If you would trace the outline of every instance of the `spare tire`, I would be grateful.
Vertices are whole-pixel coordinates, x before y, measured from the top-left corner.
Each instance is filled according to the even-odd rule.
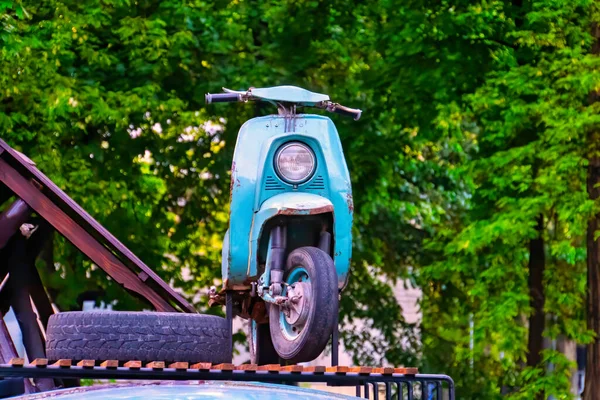
[[[137,360],[145,362],[156,361],[174,362],[176,361],[222,363],[231,362],[230,344],[231,340],[225,318],[210,315],[154,312],[65,312],[50,316],[46,334],[47,357],[52,360],[64,359],[81,360],[85,359],[126,361]]]

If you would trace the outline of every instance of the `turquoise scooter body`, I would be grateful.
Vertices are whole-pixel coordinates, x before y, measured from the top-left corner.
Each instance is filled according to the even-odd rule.
[[[337,129],[331,119],[320,115],[297,113],[298,108],[316,107],[358,119],[361,112],[331,102],[328,96],[292,86],[281,86],[269,88],[234,91],[225,89],[226,93],[207,95],[207,102],[266,101],[278,107],[278,114],[255,118],[246,122],[239,131],[231,171],[231,195],[229,228],[224,239],[222,255],[223,292],[235,291],[240,306],[236,314],[253,320],[250,335],[254,361],[274,361],[276,356],[293,361],[305,361],[312,356],[299,356],[294,349],[282,350],[290,341],[298,344],[304,336],[318,335],[307,326],[313,323],[331,324],[332,317],[323,318],[321,313],[333,313],[337,322],[337,305],[339,294],[347,283],[352,249],[352,235],[353,202],[350,177]],[[333,327],[328,327],[311,347],[323,347]],[[320,301],[329,302],[332,309],[314,310]],[[322,348],[307,352],[305,342],[301,354],[321,352]],[[328,291],[327,299],[318,299],[323,291]],[[292,254],[297,256],[297,265],[290,261]],[[257,351],[258,342],[267,342]],[[275,336],[282,340],[265,340]],[[271,327],[268,332],[266,326],[266,320]]]

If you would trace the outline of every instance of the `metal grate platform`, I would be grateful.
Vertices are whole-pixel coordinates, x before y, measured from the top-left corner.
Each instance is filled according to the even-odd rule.
[[[455,400],[454,384],[450,376],[442,375],[418,374],[417,368],[367,367],[351,367],[341,366],[333,367],[292,365],[288,366],[243,364],[243,365],[199,363],[190,365],[186,362],[166,363],[162,361],[156,361],[144,364],[134,360],[123,363],[113,360],[82,360],[76,363],[71,360],[59,360],[50,364],[47,359],[37,359],[28,364],[19,358],[13,358],[9,364],[0,364],[0,378],[73,378],[147,380],[210,380],[255,381],[275,383],[308,382],[318,382],[327,383],[333,386],[355,386],[357,397],[377,399],[381,396],[386,399],[415,399]]]

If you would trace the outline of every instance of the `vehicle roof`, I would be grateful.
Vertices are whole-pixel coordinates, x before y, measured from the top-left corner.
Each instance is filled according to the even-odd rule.
[[[61,400],[97,400],[104,399],[127,400],[177,400],[181,399],[190,400],[228,399],[255,400],[294,400],[299,399],[326,400],[347,400],[356,398],[323,391],[292,386],[262,383],[228,382],[212,382],[208,381],[194,382],[164,382],[138,383],[101,385],[73,388],[15,397],[12,399],[29,400],[34,400],[52,398],[57,398]]]

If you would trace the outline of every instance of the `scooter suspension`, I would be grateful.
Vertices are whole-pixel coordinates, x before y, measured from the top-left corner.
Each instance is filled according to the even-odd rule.
[[[287,228],[284,224],[273,227],[270,233],[270,240],[271,244],[270,249],[271,253],[270,262],[271,260],[270,271],[270,290],[272,296],[280,296],[282,292],[282,286],[284,270],[285,256],[287,241]]]

